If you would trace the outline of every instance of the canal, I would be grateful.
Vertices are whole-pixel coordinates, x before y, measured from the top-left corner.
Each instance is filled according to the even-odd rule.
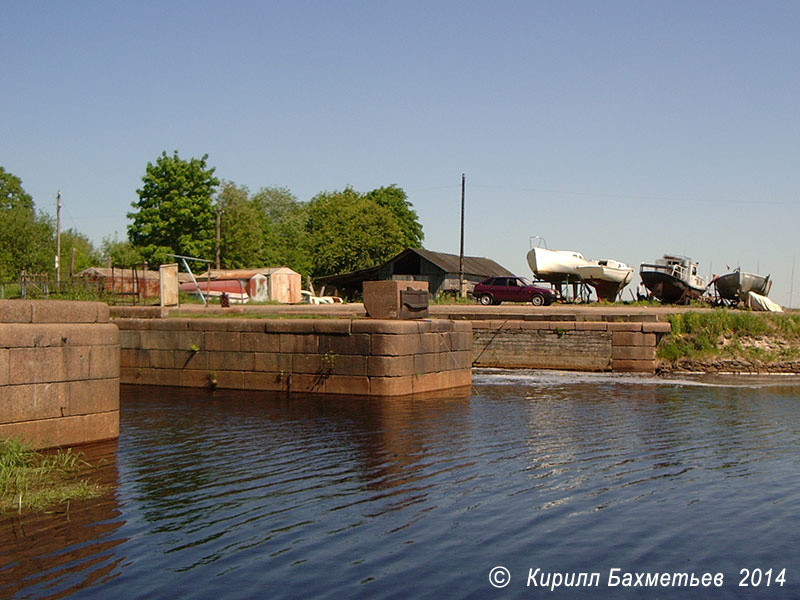
[[[675,378],[554,372],[477,370],[471,391],[412,398],[289,397],[262,393],[123,386],[119,441],[87,447],[88,475],[110,486],[105,496],[36,515],[1,515],[0,597],[7,598],[487,598],[797,598],[800,594],[800,485],[798,479],[800,436],[800,381],[794,378]]]

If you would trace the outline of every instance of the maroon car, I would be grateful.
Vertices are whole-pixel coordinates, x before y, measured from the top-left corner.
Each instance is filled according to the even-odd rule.
[[[556,293],[550,288],[534,285],[526,279],[521,277],[490,277],[475,285],[472,294],[482,305],[499,304],[504,301],[515,302],[530,302],[535,306],[550,305],[557,297]]]

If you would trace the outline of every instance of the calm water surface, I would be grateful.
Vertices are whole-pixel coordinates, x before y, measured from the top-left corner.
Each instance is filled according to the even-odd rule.
[[[421,398],[377,399],[292,397],[220,391],[213,394],[169,388],[123,387],[119,442],[86,448],[87,457],[103,466],[91,473],[113,489],[102,499],[71,504],[68,513],[0,517],[0,597],[19,598],[510,598],[800,598],[800,484],[798,480],[798,444],[800,440],[800,384],[795,378],[682,380],[543,372],[477,371],[472,391]],[[615,567],[623,573],[723,573],[722,588],[608,587],[608,576]],[[600,573],[598,585],[551,590],[526,586],[530,569],[542,575]],[[503,590],[491,587],[489,571],[502,564],[512,575]],[[762,576],[759,587],[739,587],[742,568]],[[769,568],[774,580],[784,568],[784,584],[765,585]]]

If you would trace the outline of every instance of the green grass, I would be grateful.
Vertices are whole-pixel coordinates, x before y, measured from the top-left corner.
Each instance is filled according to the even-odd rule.
[[[0,440],[0,513],[19,512],[26,510],[40,510],[75,499],[89,498],[98,496],[104,492],[103,487],[78,478],[80,473],[88,465],[79,454],[69,450],[47,453],[36,452],[23,443],[15,440]]]
[[[800,313],[761,313],[737,310],[717,309],[712,311],[679,313],[668,316],[672,332],[663,338],[658,349],[658,358],[670,362],[683,358],[696,359],[732,358],[767,362],[785,360],[795,360],[800,358]],[[753,344],[753,340],[769,340],[780,349],[770,350]]]

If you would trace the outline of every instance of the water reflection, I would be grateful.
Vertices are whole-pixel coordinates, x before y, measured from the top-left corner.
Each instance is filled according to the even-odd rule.
[[[477,372],[472,390],[415,398],[377,399],[303,397],[228,391],[213,394],[169,388],[124,387],[122,395],[121,438],[108,475],[117,483],[115,495],[86,506],[83,515],[27,521],[22,536],[8,518],[0,564],[0,594],[23,597],[152,598],[177,594],[184,598],[247,597],[484,597],[489,593],[488,570],[503,563],[515,573],[538,567],[562,571],[601,571],[611,566],[642,570],[722,570],[731,581],[744,565],[781,567],[797,551],[796,527],[789,527],[800,507],[800,494],[794,482],[800,414],[800,387],[790,382],[686,380],[490,370]],[[612,597],[614,591],[593,589],[562,597]],[[514,597],[531,593],[515,578],[518,587],[503,592]],[[663,597],[692,597],[692,590],[667,590]],[[770,597],[792,597],[790,589],[770,589]],[[735,585],[723,597],[738,597]]]
[[[45,513],[33,514],[5,514],[0,519],[0,597],[14,597],[17,593],[27,597],[57,598],[70,596],[80,590],[113,580],[119,572],[123,557],[115,553],[115,548],[126,541],[115,534],[121,525],[119,505],[114,492],[117,482],[116,458],[117,454],[117,441],[81,447],[80,451],[87,462],[98,468],[86,468],[82,476],[108,488],[107,492],[99,499],[72,502],[56,506]]]

